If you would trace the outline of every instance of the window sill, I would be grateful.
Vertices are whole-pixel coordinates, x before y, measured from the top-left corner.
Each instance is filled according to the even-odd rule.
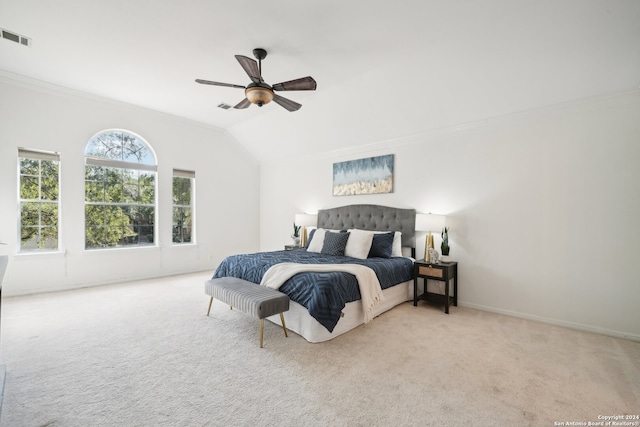
[[[171,246],[171,248],[179,248],[192,247],[196,247],[198,246],[197,243],[173,243]]]
[[[65,257],[68,251],[64,250],[59,250],[57,251],[39,251],[19,252],[14,255],[14,259],[17,260],[21,259],[25,260],[37,258],[46,258]]]
[[[160,251],[160,247],[156,245],[150,245],[148,246],[143,246],[123,247],[107,248],[83,249],[83,255],[89,255],[111,253],[125,253],[133,251]]]

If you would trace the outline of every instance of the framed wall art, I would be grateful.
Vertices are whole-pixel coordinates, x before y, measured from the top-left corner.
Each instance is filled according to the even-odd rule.
[[[393,189],[394,154],[347,161],[333,164],[333,196],[391,193]]]

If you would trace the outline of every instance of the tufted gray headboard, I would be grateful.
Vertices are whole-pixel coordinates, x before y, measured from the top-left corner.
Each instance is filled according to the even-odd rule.
[[[408,247],[415,248],[416,244],[415,240],[415,225],[416,209],[404,209],[375,205],[349,205],[340,207],[326,209],[318,211],[317,225],[319,228],[336,229],[344,229],[355,228],[376,231],[400,231],[402,234],[402,247]]]

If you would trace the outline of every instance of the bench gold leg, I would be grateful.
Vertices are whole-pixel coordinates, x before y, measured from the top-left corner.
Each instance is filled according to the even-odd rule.
[[[213,297],[211,297],[210,300],[208,307],[207,314],[207,316],[209,316],[211,307],[212,305]]]
[[[288,337],[283,314],[284,313],[280,313],[281,322],[282,324],[285,336],[286,337]]]
[[[260,319],[260,348],[263,348],[263,339],[264,323],[264,319]]]

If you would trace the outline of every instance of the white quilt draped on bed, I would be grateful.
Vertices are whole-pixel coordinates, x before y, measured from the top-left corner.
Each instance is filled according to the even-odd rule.
[[[267,270],[262,279],[260,285],[275,289],[279,289],[281,285],[296,274],[303,272],[335,272],[337,271],[346,272],[354,275],[358,282],[361,295],[364,315],[364,323],[368,323],[373,319],[375,309],[384,298],[380,284],[376,274],[371,268],[356,264],[318,264],[314,265],[293,263],[280,263],[274,265]]]

